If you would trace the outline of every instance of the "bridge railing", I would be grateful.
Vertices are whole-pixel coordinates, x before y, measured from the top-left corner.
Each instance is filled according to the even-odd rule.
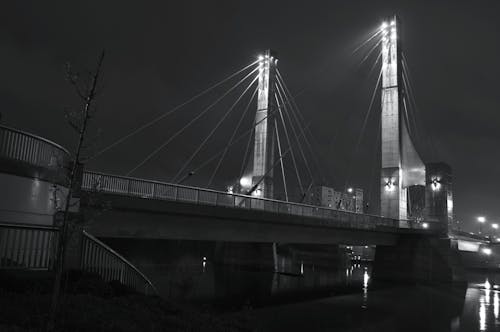
[[[64,167],[69,163],[70,155],[68,151],[59,145],[41,137],[15,129],[0,125],[0,158],[10,159],[25,162],[32,165],[48,168],[53,168]]]
[[[59,229],[52,227],[4,223],[0,223],[0,270],[4,269],[43,270],[53,270],[59,238]],[[112,249],[85,231],[83,231],[80,261],[82,270],[98,274],[107,282],[115,280],[140,292],[147,294],[157,294],[157,290],[148,278],[131,263]]]
[[[81,266],[82,270],[98,274],[106,281],[118,281],[122,284],[130,287],[141,293],[147,294],[159,294],[150,280],[131,263],[104,243],[85,231],[83,231]]]
[[[21,225],[0,223],[0,269],[29,269],[48,270],[53,267],[55,258],[55,251],[58,241],[58,232],[57,228],[32,225]]]
[[[85,171],[83,175],[82,190],[96,190],[102,192],[150,199],[167,200],[206,205],[211,205],[253,210],[258,210],[290,215],[321,218],[327,224],[365,229],[373,229],[381,226],[395,228],[399,228],[399,221],[394,219],[322,207],[298,203],[261,198],[239,194],[234,194],[208,189],[187,186],[156,181],[113,175],[89,171]]]

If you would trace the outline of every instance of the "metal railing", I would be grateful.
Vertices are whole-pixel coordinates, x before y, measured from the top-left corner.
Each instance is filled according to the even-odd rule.
[[[52,227],[4,223],[0,223],[0,269],[53,270],[56,255],[56,251],[59,239],[59,229]],[[106,281],[117,281],[138,291],[147,294],[157,294],[157,290],[148,278],[132,264],[112,249],[85,231],[82,231],[82,241],[80,263],[82,270],[98,274]]]
[[[57,168],[66,167],[70,159],[70,155],[68,151],[56,143],[35,135],[15,129],[0,125],[0,157],[25,162],[37,166],[49,168]]]
[[[105,244],[85,231],[83,231],[82,251],[81,266],[82,270],[98,274],[106,281],[118,281],[122,284],[132,288],[139,292],[146,294],[158,294],[157,290],[148,278],[142,273],[131,263]]]
[[[31,225],[21,225],[0,223],[0,269],[31,269],[48,270],[53,268],[55,257],[55,251],[57,247],[58,239],[58,231],[56,228]]]
[[[399,228],[399,220],[374,215],[362,214],[329,208],[262,198],[239,194],[233,194],[207,189],[136,178],[113,175],[89,171],[83,173],[82,190],[95,190],[101,192],[151,199],[165,200],[205,205],[219,206],[251,210],[258,210],[290,215],[309,217],[323,219],[325,223],[337,226],[366,229],[374,229],[381,226],[393,228]]]

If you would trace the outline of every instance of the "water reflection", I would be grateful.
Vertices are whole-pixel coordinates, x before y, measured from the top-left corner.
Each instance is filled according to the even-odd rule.
[[[362,308],[365,309],[367,308],[368,294],[368,282],[370,278],[369,276],[367,267],[365,267],[363,277],[363,299]]]
[[[467,288],[457,289],[445,286],[436,287],[409,285],[378,284],[373,282],[370,265],[354,264],[335,269],[329,269],[301,257],[295,260],[280,255],[278,263],[282,273],[216,264],[213,255],[204,247],[187,250],[180,245],[172,246],[159,250],[156,245],[147,250],[142,243],[136,250],[145,250],[140,256],[129,255],[137,266],[149,276],[163,295],[171,299],[205,304],[219,301],[225,304],[234,301],[229,311],[251,308],[251,320],[262,324],[257,330],[268,331],[298,330],[307,331],[330,331],[334,330],[351,331],[454,331],[458,332],[481,331],[500,331],[499,313],[500,309],[500,273],[478,273],[471,276],[471,282]],[[129,243],[123,249],[117,246],[118,251],[126,253]],[[153,253],[161,253],[161,257],[151,258]],[[280,305],[268,306],[277,300]],[[167,258],[164,253],[172,253]]]
[[[480,284],[476,284],[475,287],[480,291],[479,300],[479,308],[478,312],[479,320],[479,331],[489,331],[489,328],[496,328],[500,324],[498,319],[499,313],[499,291],[495,289],[497,289],[499,285],[492,285],[487,278],[484,283]]]

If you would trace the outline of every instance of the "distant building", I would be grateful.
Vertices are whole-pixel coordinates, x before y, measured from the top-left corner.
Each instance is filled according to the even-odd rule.
[[[308,204],[332,208],[338,210],[342,210],[359,213],[363,213],[363,190],[358,188],[350,188],[345,192],[337,191],[330,187],[324,186],[314,186],[311,190],[307,199]]]

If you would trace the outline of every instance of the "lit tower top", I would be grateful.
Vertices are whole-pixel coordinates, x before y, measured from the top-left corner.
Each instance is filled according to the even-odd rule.
[[[402,220],[407,219],[408,214],[407,199],[408,187],[415,185],[425,185],[425,167],[420,157],[416,151],[410,137],[404,115],[404,111],[406,107],[405,96],[402,74],[403,69],[401,51],[400,24],[398,18],[395,16],[382,23],[381,28],[382,41],[381,45],[382,65],[381,122],[382,127],[381,136],[381,151],[382,155],[381,176],[381,215]]]

